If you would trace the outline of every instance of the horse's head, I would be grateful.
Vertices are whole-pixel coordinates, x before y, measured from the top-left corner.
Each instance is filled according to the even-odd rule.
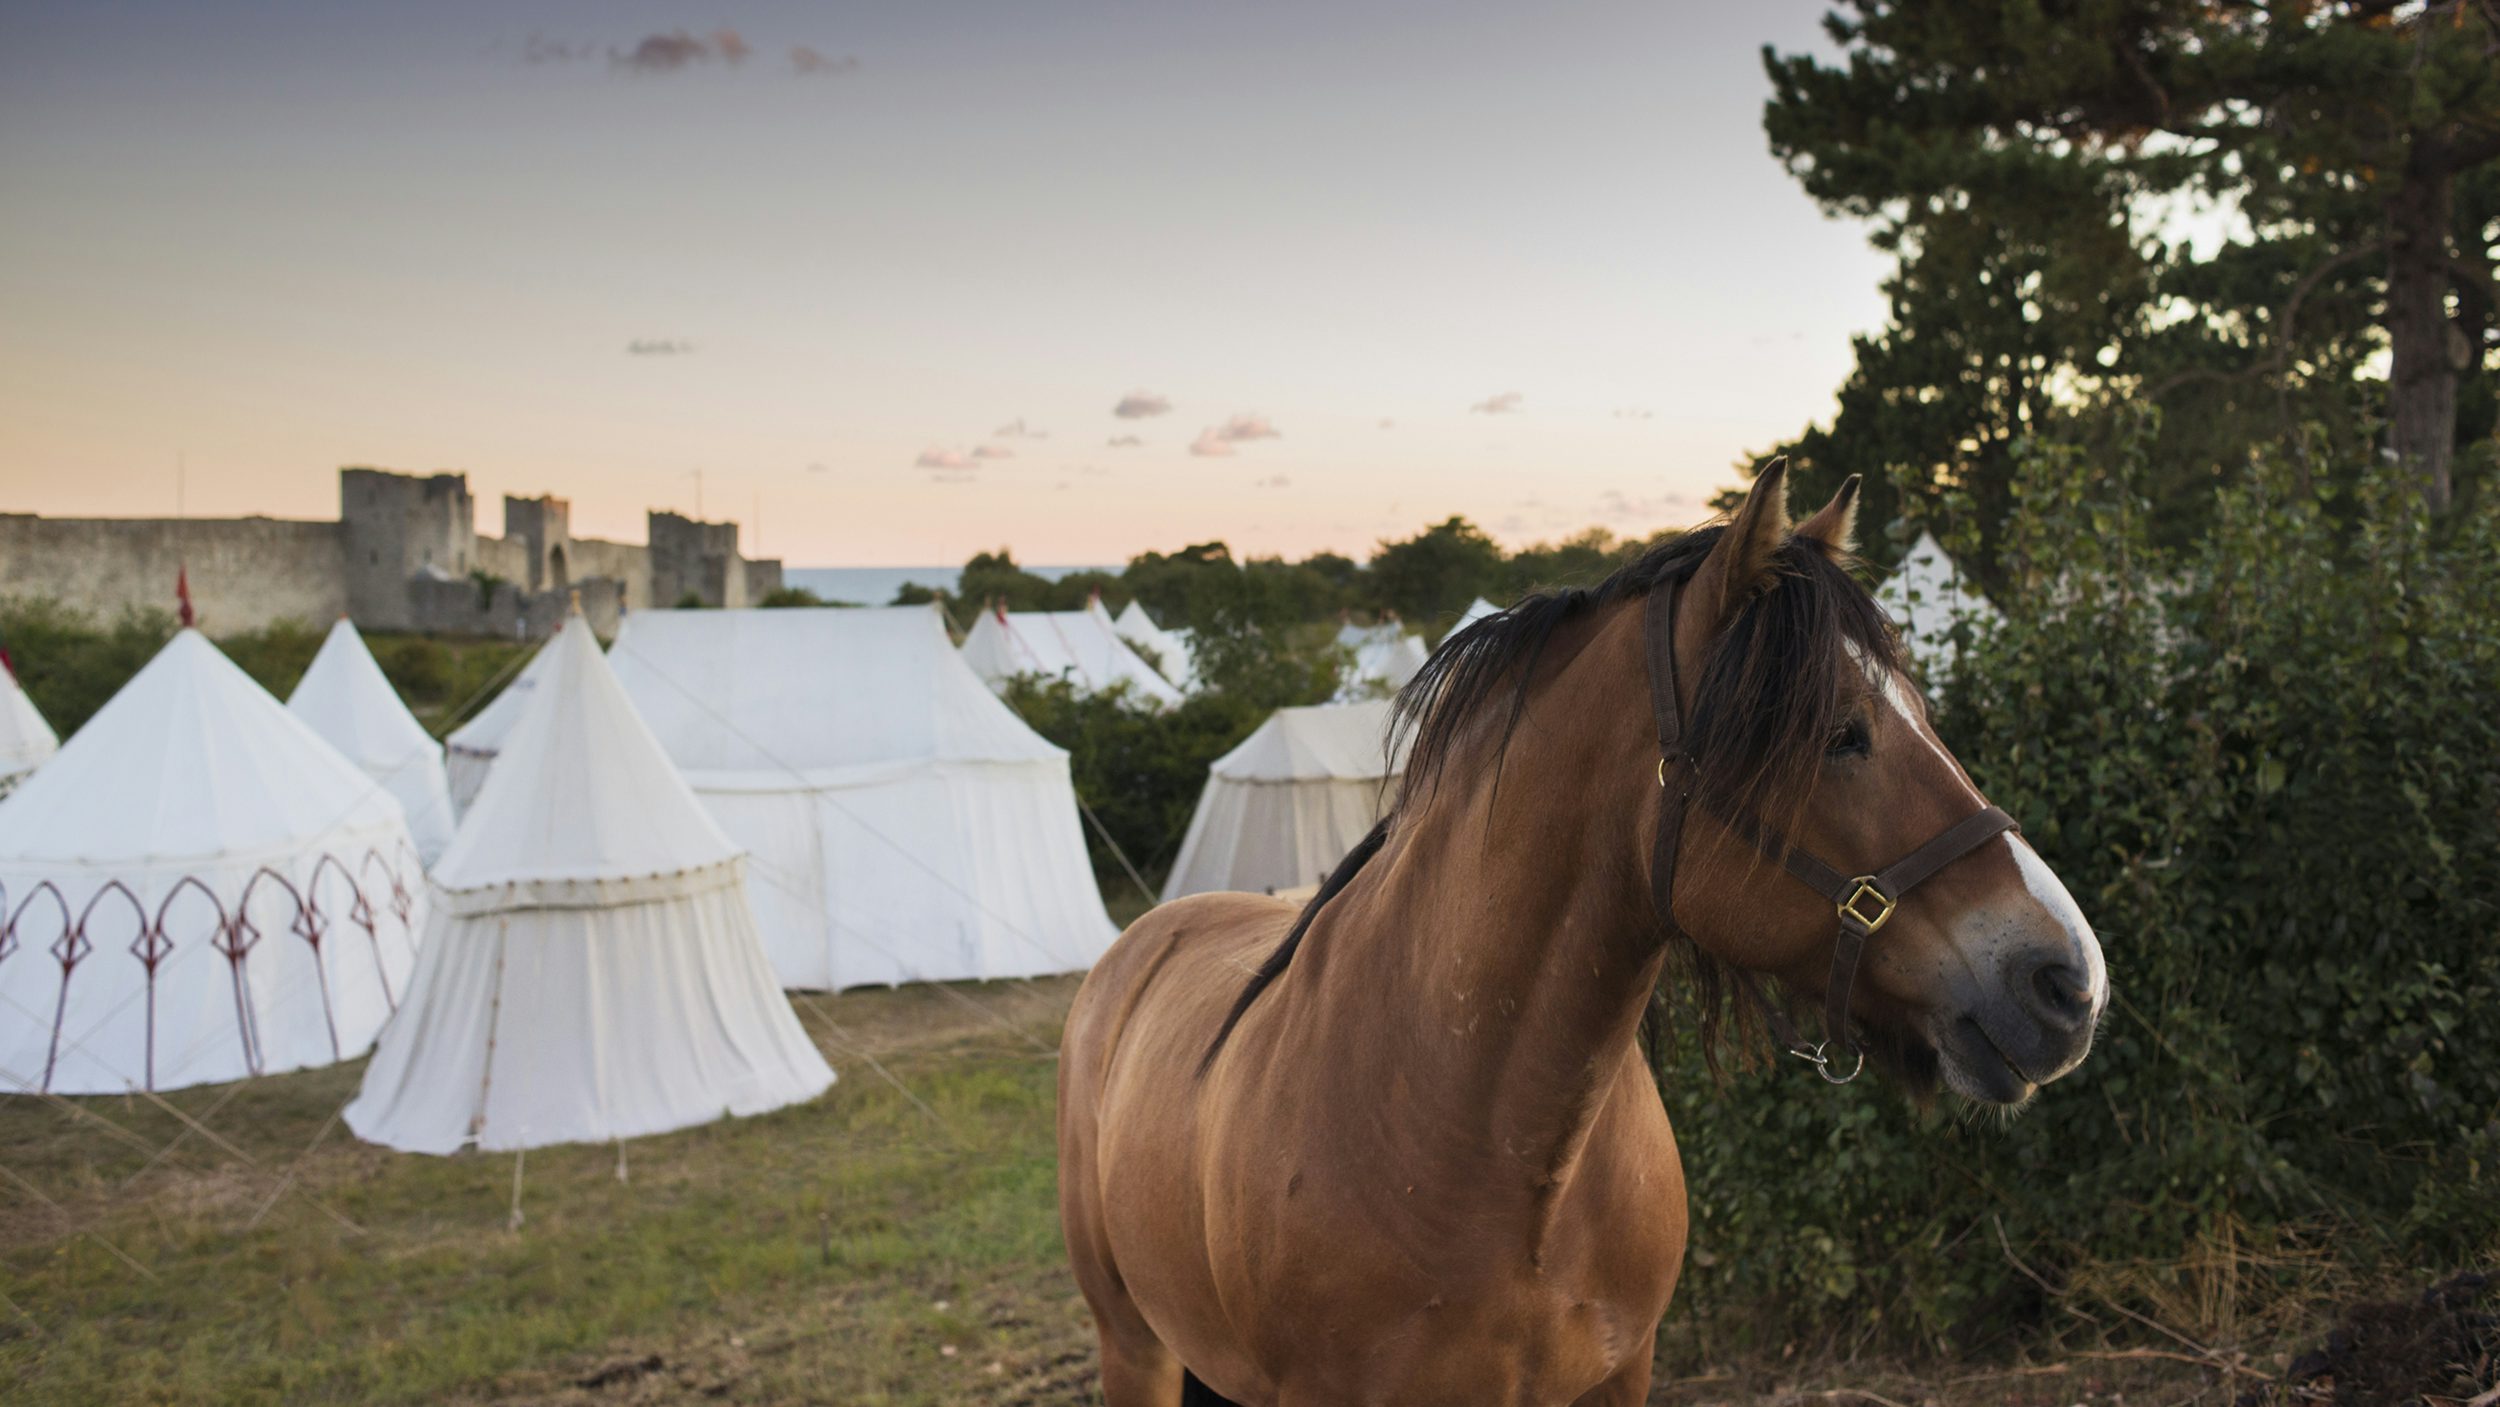
[[[1708,546],[1675,595],[1675,653],[1685,710],[1690,796],[1673,901],[1677,923],[1711,957],[1821,998],[1834,978],[1833,955],[1847,924],[1832,899],[1778,863],[1790,847],[1818,859],[1836,876],[1877,876],[1989,805],[1938,735],[1877,606],[1840,564],[1849,551],[1856,481],[1800,525],[1788,520],[1783,469],[1775,464]],[[1848,1002],[1877,1061],[1922,1090],[1940,1082],[1975,1101],[2014,1105],[2083,1061],[2109,992],[2099,943],[2066,888],[2017,831],[1993,832],[1899,894],[1862,899],[1861,922],[1880,913]]]

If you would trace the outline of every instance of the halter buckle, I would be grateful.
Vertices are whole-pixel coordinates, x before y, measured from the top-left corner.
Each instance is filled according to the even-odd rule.
[[[1837,904],[1838,917],[1845,923],[1853,921],[1870,935],[1879,930],[1890,918],[1897,904],[1896,898],[1884,892],[1872,874],[1851,879],[1852,891]],[[1870,905],[1873,909],[1871,915],[1867,910]]]

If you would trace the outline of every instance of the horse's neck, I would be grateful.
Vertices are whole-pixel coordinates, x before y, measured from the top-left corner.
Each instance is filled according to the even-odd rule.
[[[1362,933],[1331,956],[1359,970],[1333,986],[1395,1037],[1363,1044],[1395,1068],[1370,1072],[1402,1087],[1449,1137],[1544,1186],[1565,1178],[1646,1008],[1662,956],[1660,932],[1649,912],[1646,868],[1658,793],[1636,606],[1554,640],[1496,780],[1491,758],[1510,704],[1506,688],[1486,702],[1487,720],[1462,741],[1427,804],[1402,818],[1345,915]]]

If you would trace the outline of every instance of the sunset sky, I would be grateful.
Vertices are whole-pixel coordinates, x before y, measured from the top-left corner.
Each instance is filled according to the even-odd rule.
[[[558,4],[10,3],[0,24],[0,512],[169,517],[180,476],[190,514],[334,517],[340,464],[466,472],[493,533],[505,491],[570,497],[576,533],[640,541],[648,505],[738,519],[749,550],[806,566],[947,563],[1004,543],[1030,563],[1105,563],[1214,536],[1250,552],[1348,551],[1461,512],[1515,545],[1598,524],[1628,532],[1691,520],[1738,459],[1829,413],[1856,332],[1880,321],[1882,264],[1856,227],[1823,220],[1764,149],[1760,45],[1815,46],[1820,3],[1232,3]]]

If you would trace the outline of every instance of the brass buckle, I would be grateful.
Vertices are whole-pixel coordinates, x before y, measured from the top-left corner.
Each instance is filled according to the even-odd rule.
[[[1843,921],[1855,920],[1870,935],[1880,929],[1893,913],[1898,901],[1878,887],[1874,875],[1858,876],[1850,882],[1854,887],[1847,897],[1838,903],[1837,912]],[[1877,906],[1871,917],[1862,908],[1870,901]]]

